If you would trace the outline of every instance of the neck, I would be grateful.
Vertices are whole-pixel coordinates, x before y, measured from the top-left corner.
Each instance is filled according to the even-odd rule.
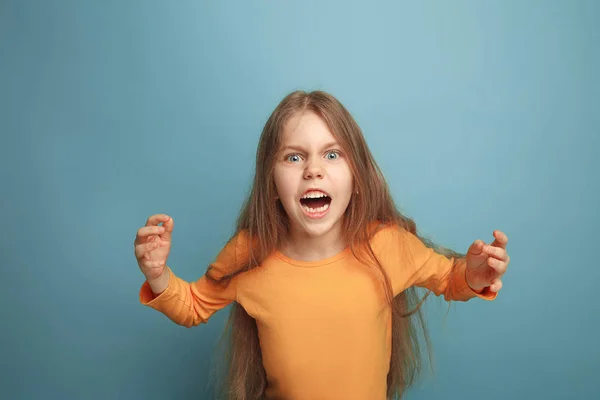
[[[317,236],[310,235],[302,230],[292,229],[288,239],[284,244],[282,249],[282,253],[291,258],[301,261],[316,261],[331,257],[339,253],[345,249],[347,245],[341,233],[341,223],[337,222],[329,231]]]

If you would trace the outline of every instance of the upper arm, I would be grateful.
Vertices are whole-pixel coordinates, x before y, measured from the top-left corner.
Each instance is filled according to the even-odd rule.
[[[376,234],[378,252],[378,256],[391,279],[395,295],[412,286],[423,287],[439,295],[443,294],[446,300],[466,300],[477,295],[467,285],[465,277],[465,260],[460,258],[448,257],[427,246],[418,236],[403,228],[396,225],[389,225]]]

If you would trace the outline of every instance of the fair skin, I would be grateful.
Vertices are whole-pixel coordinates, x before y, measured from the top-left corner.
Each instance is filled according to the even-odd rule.
[[[314,261],[330,257],[342,251],[347,245],[343,242],[342,227],[344,213],[354,193],[353,177],[346,156],[325,122],[312,111],[292,116],[286,125],[283,134],[283,145],[277,155],[274,171],[274,177],[278,199],[282,204],[290,220],[291,232],[280,252],[289,257],[304,261]],[[139,228],[134,243],[134,252],[140,268],[155,295],[162,293],[168,286],[170,275],[165,267],[170,250],[174,223],[172,218],[165,214],[155,214],[148,218],[144,227]],[[502,278],[510,261],[506,248],[508,237],[497,229],[493,232],[494,242],[487,244],[481,240],[473,241],[466,254],[466,279],[469,286],[478,293],[487,287],[492,292],[498,292],[502,287]],[[312,188],[323,192],[330,200],[326,211],[308,213],[300,199]]]
[[[134,243],[134,251],[139,267],[149,284],[154,294],[158,295],[167,288],[169,281],[169,274],[165,267],[171,245],[171,237],[174,225],[173,220],[170,216],[163,214],[155,214],[148,218],[145,226],[138,229]],[[491,292],[498,292],[502,287],[501,278],[507,270],[510,259],[506,251],[508,237],[502,232],[497,230],[493,232],[495,239],[490,245],[481,240],[477,240],[469,247],[466,257],[467,265],[466,274],[467,282],[471,288],[479,292],[488,287]],[[312,254],[317,259],[335,254],[336,250]]]
[[[314,261],[333,256],[343,250],[347,245],[344,241],[341,231],[344,213],[351,199],[353,192],[353,176],[345,154],[327,125],[318,115],[311,111],[307,111],[292,116],[285,125],[282,140],[282,146],[277,155],[274,167],[274,180],[278,198],[281,202],[290,221],[290,234],[280,252],[290,257],[304,261]],[[300,199],[311,189],[317,189],[311,193],[322,192],[328,195],[330,202],[324,216],[310,212],[311,208],[304,207]]]
[[[469,286],[477,292],[481,292],[484,288],[488,287],[491,292],[498,292],[502,287],[502,283],[501,279],[507,269],[510,259],[506,250],[508,239],[507,235],[501,231],[496,230],[492,233],[495,239],[491,244],[487,244],[482,240],[477,240],[471,244],[466,255],[466,279]]]
[[[149,217],[146,222],[145,226],[138,229],[134,243],[134,251],[140,270],[144,275],[155,295],[162,293],[168,286],[170,275],[165,267],[170,250],[174,222],[172,218],[165,214],[156,214]],[[158,225],[162,223],[162,227]]]

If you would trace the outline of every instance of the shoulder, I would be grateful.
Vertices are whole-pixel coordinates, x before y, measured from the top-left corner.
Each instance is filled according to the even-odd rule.
[[[370,232],[370,245],[377,255],[382,255],[387,254],[396,257],[404,257],[411,256],[415,253],[426,251],[426,247],[422,240],[416,234],[411,232],[410,228],[398,222],[377,222],[371,224],[369,228]]]
[[[246,230],[236,232],[233,236],[231,236],[208,267],[207,274],[210,278],[217,280],[230,278],[246,269],[249,263],[251,255],[251,243],[250,236]]]
[[[396,243],[398,239],[400,239],[408,233],[410,233],[406,228],[402,227],[399,223],[393,222],[372,222],[369,226],[369,233],[370,241],[372,246],[385,245],[392,243]]]

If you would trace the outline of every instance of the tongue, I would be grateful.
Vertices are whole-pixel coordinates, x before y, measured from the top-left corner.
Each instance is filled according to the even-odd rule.
[[[314,209],[319,208],[325,205],[330,203],[330,199],[327,197],[323,197],[319,198],[315,198],[301,199],[301,203],[308,206],[309,207]]]

